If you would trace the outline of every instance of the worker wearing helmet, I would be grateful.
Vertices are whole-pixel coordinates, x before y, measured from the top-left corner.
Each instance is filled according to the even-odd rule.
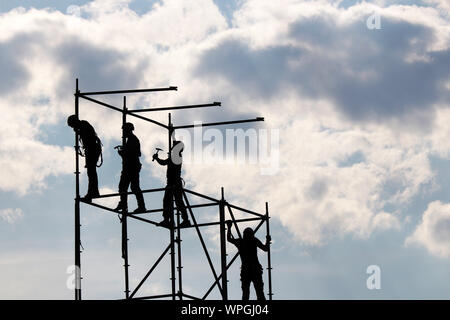
[[[153,160],[156,160],[160,165],[167,166],[167,171],[166,175],[167,179],[167,184],[165,190],[163,201],[163,219],[159,224],[159,226],[171,228],[173,225],[173,199],[175,199],[176,206],[180,213],[183,220],[180,224],[180,227],[187,227],[191,226],[183,200],[183,184],[181,176],[182,158],[182,153],[184,146],[182,142],[174,140],[173,145],[170,151],[168,159],[160,159],[157,152],[153,156]]]
[[[83,153],[81,150],[77,150],[78,154],[85,157],[85,168],[87,169],[88,183],[88,189],[87,193],[82,199],[88,202],[92,202],[92,198],[99,196],[98,185],[98,179],[96,170],[98,161],[101,154],[102,148],[101,142],[91,124],[85,120],[81,120],[75,115],[70,115],[67,120],[67,124],[79,135],[79,139]]]
[[[135,194],[138,206],[134,213],[145,212],[146,210],[144,199],[140,187],[139,176],[142,165],[139,159],[141,155],[139,139],[133,134],[134,126],[132,123],[125,123],[122,127],[125,140],[125,145],[117,147],[119,155],[122,157],[122,170],[119,185],[119,193],[125,193],[128,191],[128,187],[131,186],[131,191]],[[121,194],[119,203],[115,210],[120,211],[128,211],[127,198],[127,194]]]
[[[258,300],[266,300],[264,295],[263,286],[264,286],[262,278],[263,270],[261,265],[259,262],[257,252],[257,248],[267,251],[269,250],[271,238],[268,234],[266,238],[266,243],[262,245],[261,241],[254,236],[254,232],[252,228],[247,228],[244,230],[242,239],[235,239],[231,233],[232,221],[227,221],[228,232],[227,233],[227,240],[237,247],[241,260],[241,276],[242,300],[249,300],[250,288],[250,283],[253,282],[257,297]]]

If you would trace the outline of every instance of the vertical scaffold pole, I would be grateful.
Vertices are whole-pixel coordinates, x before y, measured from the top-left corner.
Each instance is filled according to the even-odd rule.
[[[80,198],[79,177],[80,173],[79,168],[79,135],[77,131],[75,133],[75,152],[76,156],[75,161],[76,195],[75,193],[75,213],[74,222],[75,232],[74,230],[75,238],[75,300],[81,300],[81,254],[80,219]],[[79,116],[79,86],[78,79],[76,79],[75,106],[75,114],[78,119]]]
[[[173,206],[172,205],[170,215],[172,219],[170,230],[170,241],[171,247],[170,245],[171,267],[171,276],[172,296],[172,300],[176,300],[176,285],[175,252],[175,238],[174,231],[175,231]],[[171,156],[172,141],[173,125],[171,119],[171,115],[169,112],[168,117],[168,128],[169,126],[168,135],[168,152],[169,150],[168,159],[170,161],[172,161]],[[171,202],[173,204],[174,198],[173,197],[173,192]]]
[[[179,208],[177,208],[177,240],[176,238],[177,246],[177,256],[178,284],[178,294],[179,300],[183,300],[182,278],[182,269],[181,244],[181,235],[180,220],[180,216],[181,214]],[[173,130],[172,125],[170,114],[169,115],[169,131],[171,131],[170,135],[172,136],[174,132],[174,128]],[[172,198],[172,205],[174,202],[174,198]]]
[[[227,279],[227,259],[226,246],[225,223],[225,204],[224,193],[224,189],[222,186],[221,191],[221,199],[219,205],[220,232],[221,259],[221,263],[222,285],[222,296],[223,300],[228,300]]]
[[[124,209],[122,216],[122,253],[124,261],[125,283],[125,296],[127,300],[129,297],[129,272],[128,267],[129,269],[128,258],[128,240],[127,223],[128,209]],[[125,146],[126,142],[126,139],[124,131],[124,126],[126,122],[127,107],[126,104],[126,96],[124,96],[123,101],[122,124],[122,146]],[[122,170],[124,170],[123,165],[122,166]]]
[[[177,246],[177,254],[178,262],[177,260],[178,267],[177,265],[178,275],[178,295],[180,300],[183,300],[182,281],[182,272],[181,251],[181,238],[180,217],[180,212],[178,208],[177,210],[177,240],[176,238]]]
[[[177,260],[178,280],[178,296],[180,300],[183,300],[182,278],[182,268],[181,245],[182,240],[181,239],[180,217],[181,214],[179,208],[177,208],[177,236],[176,240],[177,244]],[[175,199],[172,199],[172,204],[174,203],[173,200]],[[169,123],[171,123],[171,119],[170,118]],[[174,129],[172,132],[174,133]]]
[[[270,244],[267,252],[268,262],[268,266],[267,268],[268,272],[268,276],[269,296],[269,300],[272,300],[273,293],[272,290],[272,280],[271,273],[272,269],[271,264],[271,255]],[[270,236],[269,217],[268,202],[265,203],[266,207],[266,215],[265,213],[266,219],[266,235],[269,236]]]

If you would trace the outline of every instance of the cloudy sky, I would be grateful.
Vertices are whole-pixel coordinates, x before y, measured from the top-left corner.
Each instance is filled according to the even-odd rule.
[[[49,0],[1,1],[0,7],[0,109],[3,116],[0,131],[0,299],[73,299],[73,292],[67,286],[73,261],[74,136],[65,119],[73,112],[75,78],[79,78],[81,91],[177,86],[179,91],[128,96],[129,109],[222,101],[222,107],[191,111],[177,111],[172,114],[175,125],[264,116],[266,122],[232,127],[252,131],[272,145],[269,156],[256,163],[249,161],[221,161],[205,153],[201,161],[186,161],[183,172],[188,188],[219,198],[222,185],[229,202],[263,213],[265,200],[269,202],[273,243],[273,286],[276,299],[371,299],[450,298],[450,73],[450,8],[448,0],[320,0],[316,1],[288,0],[207,0],[187,1],[165,0]],[[82,205],[82,286],[84,299],[123,298],[123,262],[120,256],[120,224],[116,215]],[[92,122],[104,144],[104,165],[98,170],[101,193],[116,192],[122,163],[112,147],[120,143],[120,115],[82,100],[79,116]],[[167,244],[168,232],[133,220],[130,224],[131,287],[135,286]],[[184,291],[200,297],[213,279],[193,230],[184,232]],[[136,119],[136,134],[141,140],[143,155],[142,188],[159,188],[165,184],[165,171],[150,160],[155,147],[165,147],[165,131]],[[166,260],[143,288],[142,294],[158,294],[170,291],[168,264]],[[367,289],[367,266],[378,265],[381,271],[381,290]],[[229,270],[230,298],[240,298],[239,266],[238,262]],[[218,229],[203,229],[213,260],[218,262]],[[162,194],[146,198],[148,208],[161,208]],[[218,211],[205,209],[197,213],[200,220],[214,220]],[[225,134],[224,128],[204,135],[206,150],[214,135]],[[103,100],[121,107],[122,97],[102,97]],[[151,113],[152,118],[167,122],[167,112]],[[86,191],[86,177],[83,171],[81,193]],[[266,267],[266,256],[260,253],[260,260]],[[104,203],[115,207],[115,198]],[[264,229],[256,234],[264,240]]]

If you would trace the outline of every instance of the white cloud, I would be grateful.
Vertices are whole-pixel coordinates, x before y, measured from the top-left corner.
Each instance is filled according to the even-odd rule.
[[[100,203],[99,204],[107,207],[113,209],[117,206],[118,202],[118,197],[105,197],[107,198],[102,198],[95,201],[96,202]],[[99,191],[101,195],[110,194],[114,194],[118,192],[118,190],[116,187],[115,189],[104,186],[99,188]]]
[[[401,225],[397,211],[386,211],[385,206],[397,208],[407,205],[412,198],[432,185],[434,175],[429,166],[427,157],[423,149],[411,150],[404,148],[405,144],[381,128],[375,131],[348,128],[337,131],[325,127],[312,118],[306,116],[304,120],[294,120],[281,128],[280,172],[273,176],[262,176],[257,165],[242,164],[222,165],[211,163],[197,165],[193,163],[185,165],[187,181],[193,183],[196,190],[217,196],[220,186],[224,186],[227,200],[238,205],[248,206],[254,210],[264,213],[264,202],[269,200],[271,215],[280,219],[283,223],[301,242],[313,245],[323,244],[333,238],[351,235],[361,238],[367,238],[376,230],[398,229]]]
[[[16,209],[10,208],[6,208],[8,209],[1,209],[0,212],[0,216],[2,219],[10,224],[14,224],[15,222],[19,220],[23,217],[23,213],[21,209],[19,208],[14,208]]]
[[[45,143],[41,138],[46,135],[47,127],[65,123],[65,117],[73,112],[73,89],[75,76],[80,78],[81,90],[111,89],[164,86],[179,78],[185,68],[180,63],[190,62],[189,56],[181,60],[178,55],[183,56],[186,49],[177,50],[178,46],[190,47],[210,34],[226,27],[225,20],[211,1],[199,1],[186,3],[180,6],[178,2],[168,0],[163,6],[158,5],[146,15],[139,17],[126,6],[129,1],[94,1],[81,8],[92,16],[90,20],[46,10],[13,10],[0,17],[2,51],[0,55],[0,64],[8,73],[7,78],[1,82],[0,91],[4,94],[0,100],[0,110],[4,116],[4,124],[0,130],[0,163],[5,170],[0,179],[0,189],[17,192],[22,195],[30,191],[46,187],[46,178],[51,175],[70,174],[73,169],[73,148],[67,147],[63,148]],[[86,102],[81,102],[81,117],[90,119],[107,145],[110,138],[120,138],[120,117]],[[151,137],[161,133],[155,127],[144,129]],[[143,153],[150,153],[156,141],[149,139],[143,145],[153,144]],[[150,101],[158,104],[160,95]],[[168,46],[173,46],[173,50],[166,53]],[[148,105],[148,98],[140,102]],[[155,68],[156,60],[161,67]],[[163,116],[155,115],[157,119]]]
[[[380,8],[364,3],[343,10],[321,2],[281,2],[249,1],[235,14],[234,29],[216,40],[216,45],[206,50],[199,67],[199,77],[205,77],[216,84],[216,91],[229,98],[231,103],[265,116],[268,125],[281,130],[281,166],[279,175],[271,177],[260,177],[256,167],[246,166],[231,169],[212,166],[189,167],[187,174],[205,193],[214,184],[226,185],[226,194],[255,208],[261,208],[264,201],[270,200],[272,215],[279,217],[301,242],[312,244],[322,244],[335,237],[353,236],[367,238],[376,230],[397,229],[401,227],[399,216],[414,197],[421,193],[434,191],[434,173],[430,167],[428,156],[443,149],[447,151],[445,119],[439,117],[448,105],[447,91],[441,89],[439,80],[429,87],[430,91],[424,86],[411,83],[409,74],[424,67],[439,70],[446,67],[446,58],[437,64],[410,59],[413,55],[448,56],[449,41],[448,22],[433,8],[421,8],[413,6],[392,6]],[[366,28],[365,21],[375,8],[382,14],[384,30],[377,33]],[[414,98],[414,92],[420,93],[423,103]],[[364,86],[371,83],[377,83],[372,88]],[[440,124],[434,128],[435,121]]]
[[[431,254],[442,257],[450,257],[450,204],[437,201],[435,201],[429,204],[425,212],[423,213],[421,222],[417,227],[412,235],[406,239],[405,244],[408,245],[417,245],[422,246],[428,250]]]
[[[179,2],[171,0],[155,5],[152,11],[140,17],[126,7],[127,1],[95,1],[82,7],[82,18],[44,10],[12,11],[0,17],[2,56],[5,65],[11,65],[10,80],[17,84],[0,100],[1,111],[6,115],[5,124],[0,131],[0,164],[7,170],[0,179],[0,188],[24,194],[34,188],[43,188],[49,175],[70,174],[73,169],[73,150],[43,143],[39,138],[46,126],[65,123],[65,117],[73,111],[73,81],[79,76],[82,90],[179,85],[177,94],[152,95],[144,98],[130,97],[129,104],[140,106],[207,102],[224,98],[223,110],[216,113],[174,113],[175,123],[187,123],[200,119],[232,118],[245,114],[265,115],[267,126],[281,130],[281,168],[276,176],[261,176],[258,166],[185,166],[187,178],[198,190],[209,193],[225,185],[227,194],[238,203],[262,209],[264,201],[270,200],[271,212],[282,221],[300,241],[310,244],[323,244],[331,238],[349,235],[366,238],[376,229],[398,228],[401,208],[434,181],[427,156],[432,152],[446,153],[450,148],[442,144],[447,130],[444,121],[429,133],[435,109],[441,115],[445,102],[411,110],[408,103],[415,102],[410,95],[399,96],[389,85],[422,78],[411,75],[402,49],[425,56],[448,47],[448,24],[434,9],[408,6],[391,6],[382,10],[383,19],[390,22],[395,34],[384,35],[366,30],[365,19],[375,8],[365,3],[343,10],[325,2],[271,1],[248,1],[235,13],[232,28],[227,29],[226,21],[212,1]],[[120,116],[81,102],[82,117],[93,123],[106,146],[120,138]],[[136,131],[142,142],[142,150],[149,164],[155,146],[164,146],[163,131],[136,121]],[[214,78],[194,71],[204,62],[207,51],[212,49],[207,72],[216,71],[221,76]],[[392,66],[402,61],[401,79],[393,79],[385,60],[392,56]],[[402,91],[423,95],[424,90],[432,97],[433,87],[417,90],[418,81],[412,88],[401,87]],[[384,78],[375,93],[360,84]],[[151,165],[150,171],[164,180],[164,169]],[[152,114],[157,121],[167,122],[167,114]],[[394,41],[403,38],[404,32],[414,43]],[[346,93],[339,89],[346,82],[352,90]],[[406,107],[398,107],[400,97]],[[362,103],[369,99],[368,108]],[[298,60],[297,53],[306,60]],[[420,63],[413,59],[408,64]],[[441,78],[430,78],[438,83]]]
[[[450,13],[450,3],[446,0],[425,0],[425,2],[432,4],[438,5],[437,6],[438,8],[442,10],[442,11],[445,15],[449,15]]]

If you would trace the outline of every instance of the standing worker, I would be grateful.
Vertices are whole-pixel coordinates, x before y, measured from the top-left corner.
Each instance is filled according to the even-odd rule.
[[[78,154],[85,157],[85,168],[87,169],[88,183],[88,190],[86,195],[81,199],[91,203],[92,199],[99,196],[98,185],[98,180],[96,168],[101,166],[102,162],[97,167],[97,163],[102,152],[102,144],[95,131],[88,121],[84,120],[80,121],[76,115],[72,115],[67,118],[67,123],[79,136],[79,138],[83,152],[77,150]]]
[[[177,208],[180,212],[183,220],[179,227],[187,227],[191,226],[183,200],[183,184],[181,176],[182,158],[182,153],[184,146],[182,142],[174,140],[172,148],[167,159],[160,159],[157,152],[153,156],[153,160],[156,160],[160,165],[167,166],[167,171],[166,175],[167,179],[167,183],[163,200],[163,221],[159,222],[159,226],[173,228],[173,199],[174,197]]]
[[[115,210],[120,211],[128,211],[127,198],[127,194],[128,188],[131,184],[131,191],[135,194],[138,206],[134,213],[145,212],[146,210],[145,204],[139,181],[139,176],[142,165],[139,159],[141,155],[139,139],[133,134],[134,124],[126,122],[122,127],[125,140],[125,145],[116,147],[120,156],[122,157],[122,170],[119,185],[119,193],[125,193],[120,195],[120,201]]]
[[[268,234],[266,237],[266,243],[262,245],[261,241],[254,236],[254,232],[252,228],[247,228],[244,230],[242,239],[235,239],[232,235],[231,231],[232,223],[231,221],[227,221],[228,232],[227,233],[227,240],[237,247],[241,260],[241,274],[242,300],[249,301],[250,289],[250,283],[253,282],[257,297],[258,300],[266,300],[264,295],[263,286],[264,286],[262,278],[263,270],[261,265],[259,262],[257,252],[257,247],[267,252],[269,250],[271,238]]]

